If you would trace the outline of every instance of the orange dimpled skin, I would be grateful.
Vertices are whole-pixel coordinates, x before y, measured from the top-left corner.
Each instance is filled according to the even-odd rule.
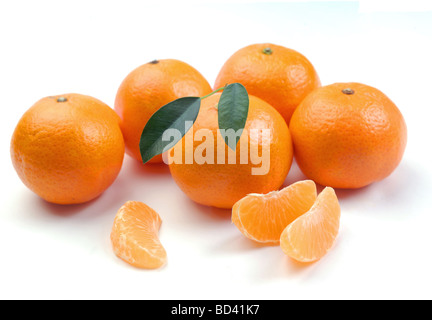
[[[162,60],[154,60],[139,67],[132,71],[123,81],[118,90],[115,101],[115,109],[121,119],[121,128],[123,133],[126,146],[126,151],[130,156],[142,162],[139,145],[142,132],[147,122],[153,114],[153,113],[166,104],[181,97],[190,96],[200,97],[212,92],[211,87],[207,81],[196,69],[184,62],[173,59],[166,59]],[[162,156],[156,156],[149,162],[162,162]]]
[[[407,128],[402,114],[393,102],[378,89],[359,83],[336,83],[317,89],[307,96],[293,114],[290,124],[290,130],[292,135],[296,160],[300,168],[307,177],[322,185],[338,188],[359,188],[383,179],[392,173],[401,161],[407,141]]]
[[[296,108],[306,96],[310,92],[321,85],[319,78],[313,66],[308,59],[297,51],[278,45],[267,43],[249,45],[241,49],[236,52],[225,62],[218,75],[214,85],[214,89],[220,88],[230,83],[239,82],[246,88],[249,94],[259,97],[267,102],[279,111],[288,124],[292,114]]]
[[[128,201],[120,208],[116,215],[110,237],[115,254],[120,258],[134,267],[146,269],[153,269],[162,267],[166,262],[167,258],[167,254],[158,237],[158,232],[160,228],[162,221],[158,213],[144,203],[137,201]]]
[[[326,187],[318,196],[315,202],[309,211],[299,217],[286,227],[281,234],[280,241],[281,248],[286,255],[300,262],[313,262],[318,260],[325,256],[332,247],[339,232],[340,220],[340,208],[338,200],[334,191],[331,187]]]
[[[231,209],[234,204],[249,193],[265,193],[279,189],[286,177],[291,166],[293,157],[292,143],[288,127],[282,117],[274,108],[264,101],[256,97],[249,95],[249,111],[244,131],[237,145],[232,164],[229,159],[230,150],[224,141],[219,130],[218,117],[218,103],[222,93],[215,93],[201,101],[201,107],[197,118],[192,128],[178,144],[181,144],[181,162],[173,161],[169,166],[173,179],[186,195],[194,201],[204,205]],[[211,146],[212,155],[209,162],[201,163],[196,162],[195,155],[210,152],[210,148],[204,152],[197,152],[205,139],[197,139],[193,137],[194,132],[209,132],[209,138],[213,139]],[[250,150],[256,150],[262,156],[261,160],[252,156]],[[170,151],[174,160],[178,145]],[[246,157],[241,161],[241,150],[246,151]],[[186,146],[186,141],[191,141],[191,148]],[[186,158],[192,159],[190,163],[186,163]],[[262,171],[254,174],[254,170]],[[264,133],[268,133],[267,138]]]
[[[77,94],[66,94],[62,95],[43,98],[31,107],[22,117],[16,127],[12,137],[11,146],[11,156],[14,167],[24,184],[41,197],[50,202],[60,204],[74,204],[88,201],[97,197],[114,182],[121,168],[123,160],[125,147],[119,124],[120,119],[113,109],[97,99],[88,96]]]

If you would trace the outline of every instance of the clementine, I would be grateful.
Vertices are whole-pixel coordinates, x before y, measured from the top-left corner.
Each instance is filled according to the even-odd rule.
[[[123,133],[126,147],[126,153],[139,161],[142,161],[140,151],[139,144],[142,132],[147,122],[153,114],[153,113],[166,104],[181,97],[190,96],[195,96],[200,97],[212,92],[211,87],[207,81],[195,68],[184,62],[173,59],[166,59],[162,60],[155,60],[140,66],[134,70],[124,79],[119,88],[116,96],[114,108],[121,118],[121,129]],[[162,162],[162,156],[156,156],[149,161],[151,162]]]
[[[85,202],[94,199],[110,186],[116,178],[121,168],[124,155],[124,143],[119,124],[120,119],[113,109],[95,98],[78,94],[63,94],[65,95],[47,97],[36,102],[20,119],[13,134],[11,144],[11,155],[14,168],[25,185],[45,200],[59,204],[72,204]]]
[[[309,94],[296,110],[291,118],[290,129],[292,135],[296,160],[303,173],[309,178],[322,185],[338,188],[359,188],[380,180],[391,174],[401,161],[407,141],[407,129],[403,116],[395,104],[383,93],[377,89],[360,83],[335,83],[315,90]]]
[[[218,92],[202,100],[198,116],[190,131],[177,144],[170,152],[172,163],[169,164],[170,171],[174,180],[183,191],[194,201],[204,205],[225,208],[230,208],[240,199],[250,193],[266,193],[278,189],[284,181],[292,164],[293,154],[290,132],[283,118],[274,108],[264,101],[249,94],[249,111],[244,130],[234,152],[224,142],[218,123],[218,103],[222,93]],[[200,139],[193,135],[200,132]],[[197,155],[205,158],[197,161]],[[181,151],[180,157],[174,154]]]
[[[282,46],[268,43],[250,45],[241,49],[236,52],[228,59],[220,70],[214,85],[214,89],[221,87],[228,83],[238,82],[245,86],[249,94],[259,97],[267,102],[279,111],[288,124],[292,114],[295,109],[306,96],[311,91],[320,86],[320,81],[315,69],[309,60],[299,52]]]

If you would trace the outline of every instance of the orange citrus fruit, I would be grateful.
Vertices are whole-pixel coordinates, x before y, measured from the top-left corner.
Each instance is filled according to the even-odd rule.
[[[116,178],[121,168],[124,156],[124,143],[119,124],[120,119],[113,109],[95,98],[78,94],[66,94],[59,96],[53,96],[44,98],[35,103],[20,119],[13,134],[11,142],[11,156],[14,167],[24,184],[34,192],[47,201],[59,204],[73,204],[85,202],[94,199],[110,186]]]
[[[282,231],[286,228],[286,226],[310,209],[316,200],[317,194],[315,183],[311,180],[307,180],[297,182],[279,191],[273,191],[267,194],[250,194],[235,203],[232,209],[232,221],[243,234],[250,239],[262,243],[279,244]]]
[[[211,87],[207,81],[195,68],[184,62],[173,59],[166,59],[162,60],[155,60],[140,66],[127,75],[121,84],[116,95],[115,104],[114,108],[121,118],[121,127],[124,137],[127,154],[142,162],[139,145],[142,132],[146,124],[154,112],[166,104],[181,97],[190,96],[195,96],[200,97],[212,92]],[[162,156],[156,156],[149,162],[162,162]]]
[[[310,92],[321,85],[319,78],[313,66],[305,56],[294,50],[282,46],[268,43],[250,45],[239,50],[232,55],[225,63],[219,72],[214,85],[214,89],[222,87],[228,83],[238,82],[245,86],[249,94],[256,96],[264,100],[277,109],[288,124],[294,110],[306,96]]]
[[[172,153],[175,153],[180,143],[180,161],[173,161],[169,166],[173,178],[180,188],[194,201],[204,205],[231,209],[234,203],[250,193],[265,193],[279,189],[286,177],[292,163],[293,153],[291,139],[288,127],[282,117],[274,108],[264,101],[254,96],[249,95],[249,111],[244,130],[236,147],[235,153],[226,145],[219,129],[218,120],[218,104],[221,94],[220,92],[203,99],[198,116],[192,128],[170,152],[173,160],[177,157]],[[207,132],[204,138],[196,139],[195,132]],[[205,161],[196,161],[196,154],[207,156]],[[202,148],[203,140],[210,141],[208,148]],[[262,156],[260,160],[255,154]],[[187,159],[192,159],[188,164]]]
[[[280,245],[284,253],[295,260],[302,262],[312,262],[320,259],[331,249],[339,232],[340,220],[340,208],[337,197],[334,191],[331,187],[326,187],[318,196],[315,202],[309,211],[299,217],[287,226],[283,231],[280,238]]]
[[[154,269],[163,266],[166,262],[167,258],[167,254],[158,237],[158,232],[160,228],[162,221],[158,213],[144,203],[136,201],[128,201],[120,208],[116,215],[110,237],[115,254],[124,261],[138,268]]]
[[[359,83],[336,83],[317,89],[307,96],[293,114],[290,124],[290,130],[292,135],[296,160],[303,173],[309,178],[322,185],[337,188],[359,188],[384,178],[391,174],[401,161],[407,141],[407,129],[402,114],[393,102],[378,89]]]

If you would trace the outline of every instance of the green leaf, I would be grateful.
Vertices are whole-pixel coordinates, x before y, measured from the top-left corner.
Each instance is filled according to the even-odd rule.
[[[218,117],[219,127],[226,143],[231,149],[235,150],[241,134],[235,134],[244,129],[249,109],[249,96],[244,86],[239,83],[233,83],[225,87],[220,98],[218,105]]]
[[[198,97],[184,97],[173,101],[165,105],[153,114],[147,123],[142,133],[139,146],[143,163],[147,162],[155,156],[167,151],[166,147],[170,145],[173,146],[184,136],[196,119],[200,108],[201,99]],[[173,129],[180,131],[180,135],[173,135],[174,140],[166,141],[163,136],[166,130]],[[190,125],[191,126],[186,127],[188,120]]]

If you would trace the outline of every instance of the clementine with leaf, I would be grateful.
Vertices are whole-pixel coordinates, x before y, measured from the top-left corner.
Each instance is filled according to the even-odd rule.
[[[180,141],[170,150],[171,162],[169,166],[173,179],[186,195],[194,201],[204,205],[231,209],[234,204],[249,193],[266,193],[280,188],[287,175],[292,163],[292,147],[291,138],[288,127],[279,113],[271,105],[260,99],[249,94],[249,106],[246,122],[238,143],[230,146],[236,146],[235,150],[227,146],[225,139],[230,137],[221,133],[218,117],[220,100],[223,93],[218,92],[201,100],[201,105],[197,118],[192,127]],[[197,139],[195,132],[202,135]]]

